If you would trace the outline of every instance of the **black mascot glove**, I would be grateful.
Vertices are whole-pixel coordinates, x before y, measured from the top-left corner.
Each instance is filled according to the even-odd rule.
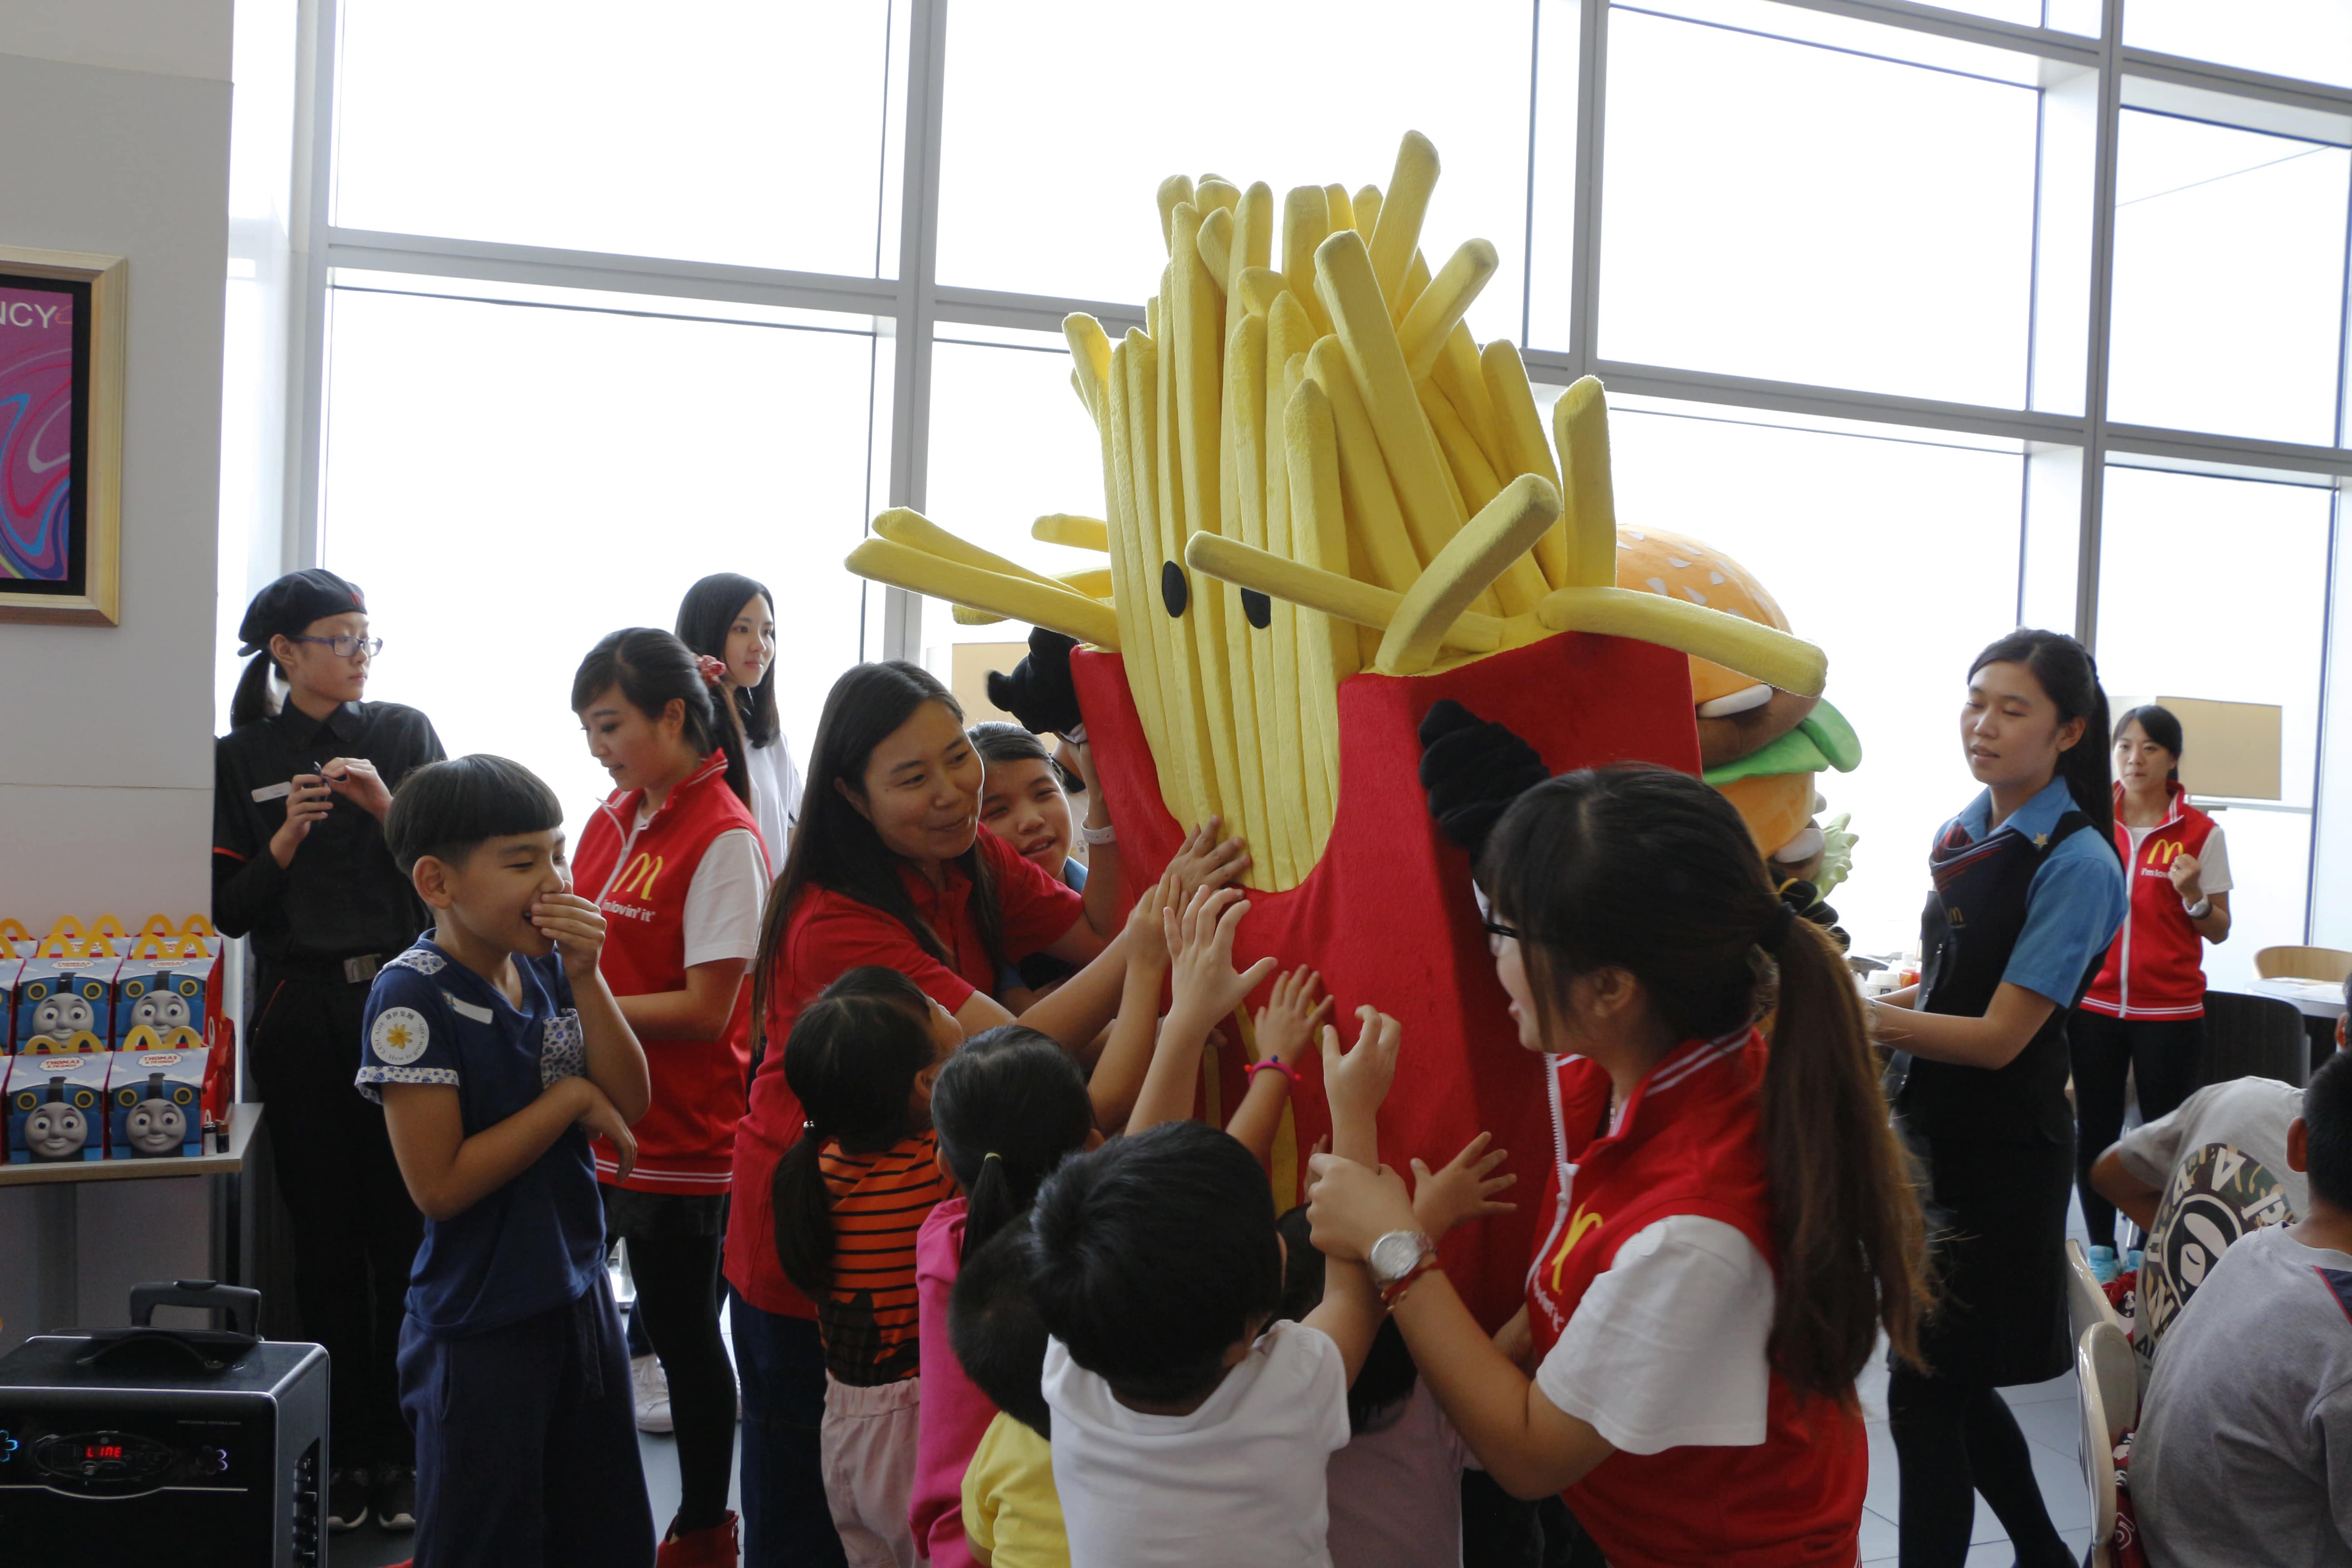
[[[1419,728],[1423,752],[1419,775],[1429,798],[1429,810],[1446,837],[1467,850],[1475,863],[1496,822],[1522,793],[1551,776],[1538,752],[1504,724],[1482,720],[1455,700],[1444,699],[1433,705]]]
[[[1838,923],[1838,912],[1825,901],[1814,883],[1801,879],[1791,879],[1781,883],[1779,889],[1779,899],[1796,917],[1822,927],[1842,951],[1850,951],[1852,938]]]
[[[1070,668],[1070,657],[1076,639],[1037,626],[1028,638],[1030,652],[1011,673],[991,672],[986,679],[988,699],[1000,709],[1013,713],[1024,727],[1035,733],[1065,733],[1078,729],[1082,720]]]

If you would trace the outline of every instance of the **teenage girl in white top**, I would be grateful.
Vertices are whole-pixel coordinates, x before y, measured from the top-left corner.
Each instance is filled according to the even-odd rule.
[[[719,573],[700,578],[681,599],[675,633],[694,653],[721,659],[726,667],[724,684],[738,706],[749,747],[746,756],[752,789],[751,808],[772,866],[782,867],[788,853],[790,833],[800,811],[804,784],[778,720],[774,674],[776,635],[772,595],[763,584],[740,574]]]

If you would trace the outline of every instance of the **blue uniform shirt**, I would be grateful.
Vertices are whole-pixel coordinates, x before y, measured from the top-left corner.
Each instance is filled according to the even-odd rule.
[[[585,1074],[584,1040],[572,990],[558,956],[514,959],[524,998],[519,1010],[496,987],[437,949],[428,932],[376,974],[366,1008],[358,1088],[373,1100],[383,1083],[441,1084],[457,1089],[465,1136],[474,1136],[524,1110],[557,1078]],[[461,1214],[427,1223],[412,1271],[405,1306],[425,1333],[457,1338],[509,1324],[575,1300],[594,1285],[605,1257],[604,1216],[587,1133],[573,1124],[523,1173]]]
[[[2072,834],[2050,851],[2029,885],[2027,920],[2002,974],[2003,981],[2036,993],[2063,1009],[2071,1005],[2095,959],[2105,953],[2121,927],[2126,910],[2127,894],[2118,857],[2095,828]],[[2044,788],[2001,824],[1999,832],[2014,830],[2036,840],[2051,832],[2075,805],[2062,776]],[[1987,789],[1952,820],[1979,843],[1991,834],[1992,795]]]

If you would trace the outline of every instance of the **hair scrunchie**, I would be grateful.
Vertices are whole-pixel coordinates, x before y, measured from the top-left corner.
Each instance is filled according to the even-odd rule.
[[[696,658],[697,670],[707,684],[716,689],[723,684],[727,670],[725,663],[718,658],[708,655],[700,655]]]

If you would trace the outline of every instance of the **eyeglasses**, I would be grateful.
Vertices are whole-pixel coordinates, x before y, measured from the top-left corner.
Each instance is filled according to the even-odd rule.
[[[1517,929],[1490,918],[1482,920],[1482,925],[1490,937],[1490,947],[1494,942],[1503,940],[1517,942],[1523,941],[1522,932]]]
[[[348,659],[359,654],[372,658],[379,654],[384,646],[383,638],[345,635],[328,637],[297,635],[288,637],[290,642],[315,644],[328,647],[335,657]]]

